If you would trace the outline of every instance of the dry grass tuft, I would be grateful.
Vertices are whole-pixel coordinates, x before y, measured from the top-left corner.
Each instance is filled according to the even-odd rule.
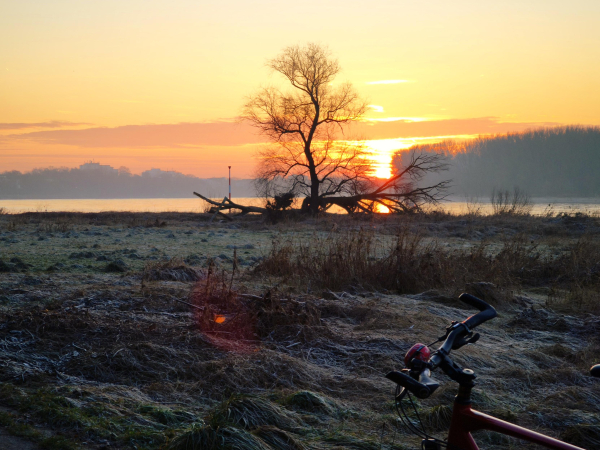
[[[493,190],[491,198],[491,202],[494,215],[529,215],[534,206],[529,195],[517,187],[515,187],[512,192],[505,190]]]
[[[260,427],[252,432],[256,436],[257,436],[271,447],[278,450],[305,450],[307,447],[297,440],[291,434],[272,426],[263,426],[265,427]]]
[[[449,428],[452,416],[452,407],[442,404],[433,407],[424,414],[422,418],[425,426],[430,428],[436,431],[442,430],[446,430]]]
[[[0,259],[0,273],[9,273],[15,271],[14,267]]]
[[[321,312],[312,301],[300,301],[290,298],[284,299],[268,291],[263,295],[240,294],[233,286],[234,272],[229,277],[224,271],[218,272],[210,262],[205,278],[195,284],[190,296],[191,302],[195,306],[197,321],[201,331],[212,340],[217,347],[231,350],[252,351],[261,338],[284,339],[292,334],[302,339],[309,340],[316,335],[328,332],[321,324]]]
[[[220,427],[214,428],[209,425],[196,424],[172,440],[167,446],[167,450],[203,450],[207,449],[216,450],[270,450],[261,440],[244,430],[230,427]]]
[[[210,259],[209,264],[204,278],[195,284],[190,294],[190,301],[194,305],[197,323],[201,332],[209,338],[215,346],[228,350],[252,351],[256,343],[256,336],[254,328],[253,314],[249,306],[253,301],[240,296],[233,287],[234,272],[229,280],[224,271],[218,272]]]
[[[334,416],[337,415],[339,409],[333,401],[319,394],[309,391],[298,391],[285,399],[285,404],[303,411],[330,416]]]
[[[583,424],[571,425],[561,434],[560,438],[565,441],[574,445],[589,449],[596,448],[600,448],[600,426],[596,425]]]
[[[256,330],[258,335],[263,338],[269,336],[274,339],[284,339],[289,336],[294,336],[308,340],[319,334],[327,334],[327,331],[321,323],[321,310],[310,300],[301,301],[290,298],[284,299],[267,292],[261,300],[256,299],[253,304],[256,321]]]
[[[219,406],[211,415],[208,422],[214,426],[221,424],[229,424],[246,429],[251,430],[264,426],[274,426],[281,429],[290,430],[296,430],[300,428],[300,424],[293,414],[274,404],[267,400],[255,397],[240,395],[235,395]]]
[[[241,449],[263,449],[304,450],[304,446],[288,433],[282,430],[299,430],[300,423],[293,414],[267,400],[257,397],[234,395],[217,407],[206,419],[206,423],[196,424],[175,438],[168,446],[168,450],[193,449]]]
[[[146,264],[142,273],[142,279],[144,282],[149,281],[157,281],[161,280],[166,281],[170,281],[191,282],[200,280],[200,274],[194,269],[190,267],[180,258],[171,258],[169,261],[153,262]]]

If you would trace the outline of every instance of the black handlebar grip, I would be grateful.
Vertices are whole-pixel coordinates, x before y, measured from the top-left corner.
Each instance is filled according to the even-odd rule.
[[[428,398],[431,394],[429,387],[423,384],[404,373],[396,371],[393,371],[386,374],[386,378],[405,388],[416,396],[417,398],[424,399]]]
[[[590,374],[595,377],[600,377],[600,364],[593,366],[590,370]]]
[[[480,312],[464,321],[463,322],[470,330],[481,324],[496,317],[497,313],[495,309],[490,305],[484,301],[476,297],[466,293],[462,293],[459,297],[461,301],[480,310]]]

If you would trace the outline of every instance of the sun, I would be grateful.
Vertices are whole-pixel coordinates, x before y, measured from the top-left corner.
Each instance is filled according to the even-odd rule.
[[[383,214],[387,214],[391,212],[389,208],[387,206],[378,203],[375,207],[375,212]]]

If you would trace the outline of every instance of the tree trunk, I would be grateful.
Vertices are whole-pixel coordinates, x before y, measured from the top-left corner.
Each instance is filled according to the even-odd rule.
[[[310,208],[311,214],[316,215],[319,211],[319,205],[320,201],[319,194],[319,185],[318,178],[316,181],[312,181],[311,188],[311,193]]]

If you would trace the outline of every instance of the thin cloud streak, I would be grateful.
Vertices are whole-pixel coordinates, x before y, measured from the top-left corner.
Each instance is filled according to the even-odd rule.
[[[31,123],[0,123],[0,130],[17,130],[21,129],[42,128],[64,128],[77,126],[92,125],[89,123],[79,122],[57,121],[47,121],[49,122]]]
[[[383,113],[384,111],[384,110],[383,106],[377,105],[368,105],[373,111],[379,113]]]
[[[143,147],[173,147],[211,145],[230,146],[264,142],[253,128],[245,124],[224,122],[164,124],[130,125],[111,128],[107,127],[91,128],[80,130],[52,130],[5,136],[5,141],[12,139],[19,140],[27,140],[42,144],[68,145],[86,148]]]

